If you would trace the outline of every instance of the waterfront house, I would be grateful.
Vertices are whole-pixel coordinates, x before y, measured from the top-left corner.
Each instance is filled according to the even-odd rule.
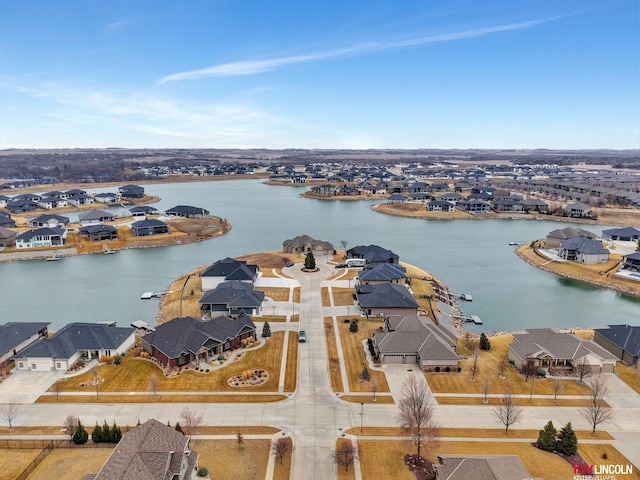
[[[609,325],[608,328],[599,328],[594,330],[594,342],[601,346],[614,355],[620,360],[632,367],[640,368],[640,326],[633,326],[626,324],[621,324],[617,325]]]
[[[532,476],[517,455],[510,455],[446,454],[436,454],[437,462],[434,466],[436,473],[436,480],[467,480],[471,479],[478,480],[543,480]]]
[[[620,228],[615,228],[611,229],[603,230],[602,234],[603,238],[610,240],[623,241],[638,241],[640,238],[640,230],[633,227],[624,227]]]
[[[481,201],[475,200],[469,200],[465,201],[457,202],[456,207],[461,210],[469,213],[476,214],[485,214],[490,212],[491,208],[489,204]]]
[[[416,364],[421,368],[436,371],[458,371],[458,356],[456,352],[457,338],[455,334],[443,326],[434,325],[428,317],[421,317],[415,314],[386,317],[384,331],[376,332],[373,337],[374,350],[383,364]]]
[[[92,211],[83,212],[78,215],[79,221],[82,225],[87,225],[98,224],[104,222],[111,221],[115,221],[116,215],[112,213],[101,210],[90,210]]]
[[[246,283],[253,284],[258,276],[259,270],[258,266],[253,264],[247,264],[246,261],[241,261],[228,257],[215,262],[204,270],[201,274],[201,289],[204,291],[215,289],[219,284],[229,280],[241,281]]]
[[[565,212],[566,216],[579,218],[582,217],[589,217],[593,215],[593,208],[587,204],[576,202],[577,203],[570,204],[565,208]]]
[[[332,196],[336,195],[336,186],[331,184],[324,184],[322,185],[312,186],[310,189],[311,193],[322,196]]]
[[[28,231],[21,234],[16,237],[16,248],[20,249],[29,248],[54,247],[63,246],[66,240],[67,231],[60,228],[55,227],[53,228],[41,228]]]
[[[85,194],[82,194],[78,195],[70,196],[68,200],[67,199],[68,204],[75,206],[86,205],[92,204],[95,203],[95,198],[91,196]]]
[[[367,264],[382,263],[390,263],[399,264],[399,256],[390,250],[384,248],[377,245],[367,245],[369,246],[360,245],[347,250],[345,258],[360,258],[365,259]]]
[[[129,211],[132,217],[144,217],[150,215],[155,215],[160,213],[156,208],[146,205],[138,206],[130,208]]]
[[[265,293],[254,289],[253,285],[239,280],[230,280],[221,283],[211,290],[205,291],[199,300],[202,318],[210,318],[216,315],[242,315],[243,311],[246,315],[260,316],[261,312],[261,307],[265,297]]]
[[[8,229],[4,227],[0,226],[0,248],[10,247],[14,245],[18,234],[14,231]]]
[[[99,225],[92,225],[84,226],[79,229],[79,235],[85,237],[92,241],[99,241],[118,240],[118,232],[117,228],[111,225],[97,224]]]
[[[115,203],[120,201],[122,196],[118,193],[106,192],[102,192],[104,193],[98,193],[94,195],[95,200],[98,202],[107,204],[108,203]]]
[[[562,241],[558,251],[558,257],[566,260],[579,262],[585,264],[594,264],[607,262],[609,258],[609,250],[604,248],[601,241],[596,240],[583,237],[576,237],[568,239]]]
[[[504,198],[497,200],[492,200],[490,206],[491,204],[492,209],[498,212],[518,212],[522,211],[521,201],[516,199],[508,198]]]
[[[209,211],[203,208],[199,207],[191,206],[179,205],[165,211],[166,215],[174,217],[192,218],[197,218],[201,219],[205,218],[209,215]]]
[[[78,361],[85,361],[98,360],[103,356],[124,355],[129,347],[133,346],[135,339],[135,329],[130,327],[119,327],[102,324],[77,322],[66,325],[48,338],[39,340],[23,350],[13,357],[17,370],[44,371],[67,370]]]
[[[142,221],[135,222],[130,226],[134,236],[149,236],[159,234],[165,234],[170,233],[170,229],[168,225],[164,222],[159,220],[153,219],[140,220]]]
[[[524,199],[520,202],[523,211],[528,213],[531,212],[546,213],[548,210],[548,204],[542,200],[536,199],[530,198],[532,199]]]
[[[51,322],[8,322],[0,326],[0,366],[4,366],[8,363],[9,359],[40,339],[48,337],[48,326]]]
[[[405,284],[406,276],[406,268],[397,264],[382,263],[378,264],[367,265],[372,268],[366,268],[358,272],[358,280],[360,284],[369,285],[384,283],[390,283]]]
[[[87,192],[81,189],[72,189],[65,192],[68,200],[74,197],[86,196]]]
[[[613,373],[617,357],[593,341],[585,340],[572,333],[563,333],[556,329],[546,328],[539,329],[526,329],[527,333],[513,334],[513,341],[508,347],[508,359],[521,371],[524,367],[556,369],[564,373],[575,374],[579,364],[583,362],[587,364],[591,373]]]
[[[455,211],[455,207],[454,204],[447,201],[439,200],[432,200],[428,202],[426,207],[428,211],[435,212],[446,212],[451,213]]]
[[[256,338],[256,327],[250,317],[242,316],[235,318],[220,316],[209,321],[205,321],[192,317],[179,317],[159,325],[151,332],[141,337],[141,343],[145,351],[163,365],[171,368],[184,366],[190,364],[208,363],[225,352],[241,347],[242,343]]]
[[[563,240],[579,237],[594,239],[597,238],[595,234],[581,228],[571,227],[565,227],[567,228],[552,230],[547,236],[545,242],[545,248],[555,248],[559,247]]]
[[[332,255],[336,252],[334,246],[329,242],[315,239],[307,235],[302,235],[283,241],[283,253],[296,254],[304,255],[311,251],[315,256],[328,255]]]
[[[61,228],[67,226],[69,222],[69,218],[65,216],[58,215],[52,214],[44,214],[29,220],[28,225],[33,228],[38,228],[43,227],[52,228],[57,227]]]
[[[355,288],[358,303],[366,316],[379,316],[381,317],[393,315],[408,315],[416,313],[419,305],[406,286],[398,284],[385,282],[381,284],[363,285],[357,285]]]
[[[199,454],[189,448],[189,438],[182,433],[152,418],[124,434],[101,469],[97,474],[88,474],[82,480],[194,480],[197,476]]]
[[[634,252],[634,253],[623,256],[620,268],[621,270],[626,269],[634,271],[640,271],[640,252]]]
[[[129,184],[124,186],[119,187],[118,192],[122,198],[140,198],[144,197],[145,192],[144,187],[136,185]]]
[[[389,204],[393,204],[406,203],[409,199],[409,197],[405,195],[397,194],[393,194],[388,197],[387,196],[386,203]]]

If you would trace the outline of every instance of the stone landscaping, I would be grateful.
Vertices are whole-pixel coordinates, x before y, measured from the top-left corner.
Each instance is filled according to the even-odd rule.
[[[232,387],[252,387],[261,385],[265,383],[269,380],[269,374],[267,371],[260,369],[254,370],[249,370],[242,372],[242,374],[230,377],[227,381],[227,384]]]

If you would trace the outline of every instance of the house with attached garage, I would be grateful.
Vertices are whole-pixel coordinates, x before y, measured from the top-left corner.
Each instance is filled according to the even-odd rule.
[[[558,250],[558,257],[566,260],[579,262],[585,264],[594,264],[608,262],[610,251],[602,246],[603,242],[583,237],[576,237],[562,241]]]
[[[5,366],[12,357],[20,352],[30,345],[39,340],[48,336],[48,328],[49,322],[8,322],[0,326],[0,366]]]
[[[232,280],[245,282],[253,285],[259,274],[259,269],[257,265],[247,264],[246,261],[241,261],[228,257],[215,262],[204,270],[201,274],[201,289],[204,291],[215,289],[221,283]]]
[[[37,201],[38,207],[49,210],[51,209],[64,207],[68,206],[68,200],[58,197],[49,196],[47,197],[42,197]]]
[[[384,331],[376,332],[373,337],[374,350],[383,364],[416,364],[421,368],[433,371],[458,371],[458,356],[456,352],[457,336],[444,326],[434,325],[429,318],[412,314],[386,317]]]
[[[393,283],[381,283],[383,284],[365,285],[359,285],[355,286],[357,301],[366,316],[376,316],[405,315],[416,314],[419,305],[406,286]]]
[[[6,208],[12,213],[19,213],[37,210],[38,206],[35,202],[28,200],[14,200],[7,203]]]
[[[100,210],[92,210],[78,214],[79,222],[83,225],[89,225],[102,223],[107,221],[111,221],[115,220],[116,216],[115,214],[106,211]]]
[[[547,203],[541,200],[532,198],[530,199],[524,199],[520,201],[520,203],[524,212],[531,212],[546,213],[549,207]]]
[[[172,368],[192,364],[197,365],[202,362],[208,363],[227,351],[241,347],[242,343],[256,338],[256,327],[250,317],[246,316],[235,318],[220,316],[209,321],[205,321],[192,317],[179,317],[159,325],[151,332],[141,337],[141,345],[145,351],[163,365]]]
[[[79,228],[79,232],[80,236],[86,237],[91,241],[99,241],[118,240],[118,231],[116,227],[109,225],[97,224],[99,225],[90,225]]]
[[[98,473],[85,475],[82,480],[193,480],[197,478],[199,454],[189,448],[189,437],[162,423],[152,418],[124,434],[122,438]]]
[[[426,207],[428,211],[435,212],[448,212],[450,213],[455,211],[455,205],[447,201],[439,200],[432,200],[428,202]]]
[[[204,292],[198,302],[201,306],[201,314],[203,319],[211,318],[217,315],[242,315],[243,311],[246,315],[260,316],[261,312],[261,307],[265,297],[265,292],[254,290],[252,284],[237,280],[230,280],[219,284],[215,289]]]
[[[133,207],[129,209],[131,216],[136,217],[144,217],[148,215],[156,215],[160,213],[156,208],[146,205],[142,205],[144,206],[139,206]]]
[[[383,263],[381,264],[377,264],[367,265],[371,268],[365,268],[358,272],[358,280],[359,284],[368,285],[387,283],[405,284],[406,278],[406,268],[397,264],[391,264]]]
[[[610,240],[623,241],[638,241],[640,238],[640,230],[633,227],[623,227],[621,228],[616,228],[603,230],[602,234],[603,238]]]
[[[168,225],[164,222],[159,220],[153,219],[140,220],[142,221],[135,222],[130,226],[134,236],[147,236],[159,234],[165,234],[170,233],[170,229]]]
[[[118,327],[104,324],[84,323],[72,323],[67,325],[48,338],[39,340],[23,350],[13,357],[17,370],[44,371],[67,370],[78,361],[85,361],[98,360],[103,356],[124,355],[129,347],[135,343],[135,329],[130,327]]]
[[[313,252],[315,256],[322,255],[332,255],[336,252],[334,246],[329,242],[315,239],[307,235],[302,235],[286,240],[283,243],[283,253],[300,254],[304,255],[309,252]]]
[[[78,195],[70,196],[68,200],[67,199],[68,204],[75,206],[86,205],[92,204],[96,201],[94,197],[84,194],[80,194],[82,195]]]
[[[610,325],[607,328],[594,329],[594,342],[601,346],[625,363],[633,367],[640,368],[640,326],[633,326],[626,324]]]
[[[94,195],[95,200],[98,202],[107,204],[108,203],[115,203],[120,201],[122,196],[118,193],[106,192],[102,192],[104,193],[99,193]]]
[[[16,226],[15,220],[13,220],[9,214],[5,214],[0,212],[0,226],[7,228],[15,228]]]
[[[198,218],[201,219],[205,218],[209,215],[209,211],[203,208],[199,207],[191,206],[179,205],[165,211],[166,215],[174,217],[192,218],[194,219]]]
[[[399,256],[390,250],[384,248],[377,245],[371,245],[365,246],[361,245],[352,248],[346,251],[346,259],[355,258],[365,259],[367,264],[384,263],[388,263],[399,264]]]
[[[35,228],[44,227],[51,228],[58,227],[62,228],[68,225],[69,221],[69,218],[64,216],[52,214],[43,214],[28,221],[29,227]]]
[[[436,473],[435,480],[466,480],[470,479],[479,480],[541,480],[543,479],[533,477],[517,455],[489,455],[467,454],[456,455],[450,454],[436,454],[437,462],[434,466]]]
[[[127,198],[140,198],[144,197],[145,193],[144,187],[136,185],[129,184],[118,188],[118,192],[122,197]]]
[[[14,231],[8,229],[4,227],[0,226],[0,248],[10,247],[14,245],[18,234]]]
[[[592,373],[610,373],[614,372],[617,357],[593,341],[585,340],[572,333],[563,333],[556,329],[546,328],[540,329],[526,329],[527,333],[513,334],[513,341],[508,347],[508,359],[520,370],[526,367],[555,369],[561,372],[575,374],[579,364],[585,363]]]
[[[56,227],[54,228],[41,228],[28,231],[17,236],[16,241],[16,248],[20,249],[29,248],[54,247],[65,245],[66,239],[67,231]]]

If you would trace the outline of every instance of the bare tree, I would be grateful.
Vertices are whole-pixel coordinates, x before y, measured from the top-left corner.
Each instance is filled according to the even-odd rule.
[[[497,369],[498,371],[499,376],[501,379],[505,379],[506,363],[504,359],[502,359],[498,365]]]
[[[182,410],[180,414],[180,418],[183,424],[186,434],[189,438],[191,440],[193,432],[195,428],[201,425],[203,418],[202,414],[198,414],[197,411],[193,410],[187,406]]]
[[[238,448],[241,449],[243,448],[244,444],[244,438],[241,432],[238,432],[236,436],[236,443],[238,444]]]
[[[60,399],[59,398],[59,395],[61,391],[60,379],[59,379],[55,381],[54,388],[56,395],[56,400]]]
[[[357,450],[355,449],[351,440],[345,440],[339,439],[335,450],[334,451],[333,456],[337,464],[345,467],[345,471],[348,472],[349,468],[354,462],[357,456]]]
[[[292,450],[292,439],[289,437],[280,437],[276,442],[272,444],[272,452],[276,457],[282,465],[285,455]]]
[[[505,425],[505,436],[508,432],[509,427],[518,421],[522,414],[522,409],[516,403],[514,395],[509,391],[505,391],[502,398],[502,402],[495,407],[494,413],[496,417],[501,423]]]
[[[478,358],[478,347],[474,347],[474,357],[473,362],[470,368],[471,374],[470,382],[475,382],[475,378],[477,374],[478,374],[480,370]]]
[[[19,407],[17,402],[12,398],[7,404],[3,404],[0,408],[0,415],[8,424],[10,431],[12,428],[13,422],[16,418],[19,413]]]
[[[376,402],[376,393],[379,387],[377,381],[374,379],[372,379],[370,383],[371,388],[373,396],[372,397],[372,401]]]
[[[77,429],[79,420],[75,415],[68,415],[65,420],[64,422],[64,426],[66,431],[70,436],[72,439]]]
[[[151,390],[153,394],[153,399],[156,401],[158,397],[157,393],[159,384],[159,380],[156,374],[152,373],[149,378],[149,385]]]
[[[463,338],[463,342],[464,346],[468,351],[472,352],[477,344],[478,342],[477,337],[473,334],[471,332],[465,331],[462,338]]]
[[[598,374],[591,377],[587,383],[591,389],[591,393],[589,399],[589,404],[579,410],[581,414],[592,426],[592,434],[595,434],[597,425],[614,417],[614,412],[611,406],[609,406],[606,400],[609,393],[609,388],[605,377],[600,374]]]
[[[429,442],[433,442],[439,431],[434,419],[435,407],[435,403],[428,387],[425,381],[418,381],[416,377],[410,376],[405,381],[402,387],[402,396],[398,405],[399,409],[398,420],[401,426],[410,432],[417,451],[417,456],[420,457],[421,449],[424,446],[428,446]]]
[[[583,378],[591,373],[591,366],[588,362],[587,356],[584,356],[578,360],[578,361],[575,365],[575,371],[579,378],[579,383],[583,383]]]
[[[488,400],[488,394],[490,390],[491,384],[490,378],[487,376],[485,376],[483,382],[483,392],[484,394],[483,403],[487,404]]]
[[[561,392],[563,387],[560,379],[558,378],[554,378],[553,390],[554,392],[554,403],[558,402],[557,401],[557,397]]]

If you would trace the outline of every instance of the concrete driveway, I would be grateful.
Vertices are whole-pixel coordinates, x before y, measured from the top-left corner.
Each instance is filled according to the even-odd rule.
[[[14,369],[10,376],[6,380],[0,384],[0,404],[7,403],[13,400],[19,403],[32,403],[47,390],[60,378],[64,375],[64,371],[48,372],[42,372],[22,371]]]

